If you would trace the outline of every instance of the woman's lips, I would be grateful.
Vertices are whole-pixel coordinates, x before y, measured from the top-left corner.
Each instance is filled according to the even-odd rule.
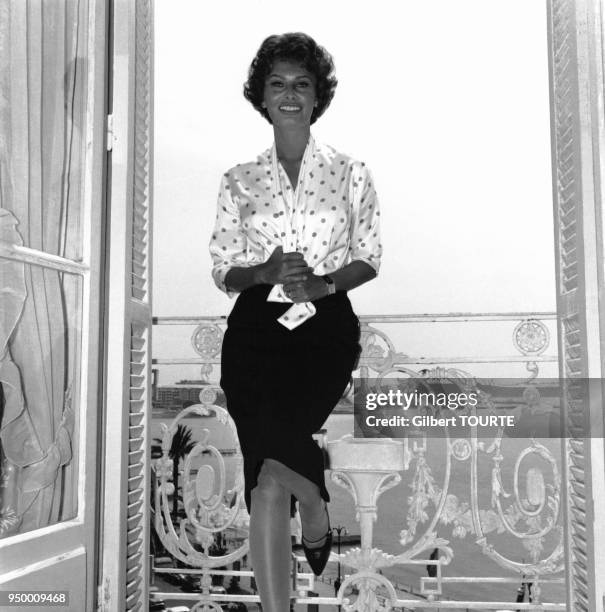
[[[301,108],[300,106],[294,105],[281,105],[279,108],[280,111],[286,113],[295,113],[300,112]]]

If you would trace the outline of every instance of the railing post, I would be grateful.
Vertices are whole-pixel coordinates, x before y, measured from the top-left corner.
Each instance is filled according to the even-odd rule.
[[[349,551],[344,555],[339,555],[339,561],[356,568],[358,572],[343,580],[337,595],[342,599],[345,588],[354,584],[359,588],[358,601],[363,602],[359,612],[369,612],[374,609],[378,603],[375,591],[378,586],[387,586],[393,605],[396,600],[395,591],[391,584],[377,572],[382,562],[388,555],[372,547],[373,537],[373,525],[377,517],[377,500],[384,491],[397,485],[402,480],[399,472],[404,469],[403,443],[389,439],[356,439],[349,435],[328,443],[332,480],[350,492],[353,497],[356,509],[356,520],[360,523],[361,548]]]

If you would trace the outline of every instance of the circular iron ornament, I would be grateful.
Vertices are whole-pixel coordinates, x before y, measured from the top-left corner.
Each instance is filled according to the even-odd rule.
[[[203,358],[214,358],[220,353],[222,345],[223,333],[221,329],[216,325],[210,325],[202,324],[196,328],[192,335],[192,344],[195,351]]]
[[[210,387],[206,387],[200,391],[199,395],[200,403],[206,405],[215,405],[217,397],[217,392],[214,388]]]
[[[471,453],[471,445],[469,441],[465,439],[457,439],[452,442],[451,447],[451,452],[454,458],[460,461],[465,461],[470,457]]]
[[[550,335],[546,326],[540,321],[536,319],[526,319],[518,324],[515,328],[513,334],[513,341],[517,349],[522,353],[526,355],[537,355],[541,353],[548,347],[550,340]]]

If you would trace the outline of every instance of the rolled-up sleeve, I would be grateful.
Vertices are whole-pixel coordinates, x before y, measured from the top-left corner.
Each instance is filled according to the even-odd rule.
[[[368,168],[362,163],[357,163],[353,173],[352,206],[352,215],[350,231],[349,261],[364,261],[372,267],[378,273],[380,267],[382,252],[382,247],[380,233],[380,210],[372,176]]]
[[[231,186],[229,182],[229,172],[222,176],[218,198],[216,221],[210,242],[209,248],[213,264],[212,271],[212,276],[217,287],[231,297],[240,293],[227,287],[225,283],[225,277],[230,268],[237,266],[247,266],[247,237],[241,225],[239,209],[234,201],[231,192]]]

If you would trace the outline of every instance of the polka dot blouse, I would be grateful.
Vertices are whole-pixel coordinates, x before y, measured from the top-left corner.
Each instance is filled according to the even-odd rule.
[[[328,274],[355,260],[365,261],[378,272],[382,251],[379,226],[380,212],[371,174],[365,164],[336,151],[332,147],[316,143],[311,135],[308,143],[296,186],[292,186],[281,164],[277,163],[274,146],[263,153],[254,161],[236,166],[223,175],[219,191],[216,222],[210,243],[210,251],[213,262],[212,276],[217,286],[231,297],[238,293],[225,286],[225,277],[230,267],[247,267],[265,262],[276,247],[282,245],[284,252],[296,250],[302,253],[308,265],[319,275]],[[279,176],[274,176],[276,168]]]

